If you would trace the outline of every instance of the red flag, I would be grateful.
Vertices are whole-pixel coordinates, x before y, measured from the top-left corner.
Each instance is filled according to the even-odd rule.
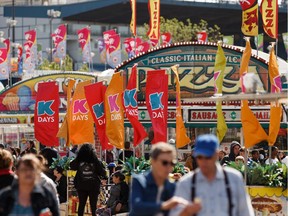
[[[108,52],[109,54],[112,53],[117,50],[120,49],[120,35],[118,34],[113,34],[115,35],[110,35],[109,40],[109,47]]]
[[[278,1],[276,0],[262,0],[260,7],[260,11],[262,15],[263,24],[263,28],[268,36],[272,38],[277,39],[278,37]]]
[[[8,53],[6,48],[0,48],[0,80],[4,80],[9,78],[9,68],[8,57]]]
[[[81,29],[77,31],[78,36],[78,40],[81,48],[82,49],[83,61],[84,62],[91,62],[91,53],[90,36],[90,30],[87,26],[86,28]]]
[[[107,54],[108,54],[109,50],[109,44],[110,46],[109,39],[111,36],[116,34],[116,32],[113,28],[112,30],[110,30],[103,32],[103,37],[104,41]]]
[[[167,118],[168,96],[168,75],[165,74],[165,70],[156,70],[152,71],[147,71],[146,98],[146,104],[152,124],[152,126],[154,133],[154,138],[152,142],[155,143],[162,141],[165,142],[167,141]]]
[[[132,125],[134,129],[134,143],[133,141],[134,146],[137,146],[146,136],[147,138],[147,134],[144,128],[138,119],[138,108],[137,91],[136,87],[137,71],[137,65],[134,65],[132,68],[131,76],[130,76],[128,85],[127,86],[123,96],[124,102],[124,110],[126,114],[127,117]]]
[[[112,149],[113,147],[114,146],[108,144],[108,139],[106,135],[106,125],[104,107],[104,98],[106,89],[106,85],[105,87],[102,82],[98,82],[84,87],[86,99],[87,100],[88,106],[93,118],[96,125],[97,132],[99,137],[102,148],[102,150]]]
[[[144,52],[147,52],[149,50],[150,46],[151,45],[147,42],[143,42],[143,43],[137,45],[136,51],[136,55],[137,54]]]
[[[208,35],[206,31],[202,31],[197,33],[197,38],[198,42],[207,42],[208,40]]]
[[[165,34],[164,32],[161,36],[162,41],[162,45],[167,45],[171,43],[172,42],[172,38],[171,33],[167,32]]]
[[[125,38],[124,42],[124,46],[125,50],[127,53],[128,54],[129,54],[133,51],[132,48],[131,44],[129,43],[133,40],[135,39],[133,38]]]
[[[59,97],[58,86],[55,81],[53,82],[39,83],[38,88],[36,99],[35,109],[34,114],[34,128],[35,138],[42,144],[48,146],[59,146],[59,141],[57,137],[59,126],[59,101],[60,101]]]
[[[55,49],[55,56],[61,59],[64,59],[66,55],[66,45],[67,29],[65,24],[61,24],[63,25],[59,25],[58,27],[55,31],[55,33],[51,35],[53,40],[56,51]]]
[[[149,0],[148,4],[148,8],[150,16],[150,28],[148,32],[147,33],[148,36],[151,41],[156,41],[158,42],[160,35],[160,0]]]

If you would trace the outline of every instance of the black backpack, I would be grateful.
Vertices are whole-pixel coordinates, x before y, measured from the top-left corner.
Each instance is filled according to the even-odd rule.
[[[95,165],[94,163],[82,162],[79,165],[78,171],[77,171],[79,179],[82,183],[85,183],[95,181],[96,177],[96,170]]]

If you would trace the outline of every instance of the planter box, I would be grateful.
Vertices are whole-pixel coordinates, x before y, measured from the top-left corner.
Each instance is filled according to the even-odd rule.
[[[255,212],[255,216],[280,216],[287,215],[287,206],[288,190],[283,191],[283,188],[268,187],[262,186],[246,186],[247,191],[250,196],[253,208]]]

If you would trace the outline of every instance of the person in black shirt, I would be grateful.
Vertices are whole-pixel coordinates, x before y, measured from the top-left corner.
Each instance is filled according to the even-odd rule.
[[[123,151],[119,154],[118,163],[119,164],[123,164],[123,161],[127,160],[126,159],[127,158],[131,158],[129,157],[133,156],[133,151],[130,150],[130,143],[131,142],[127,141],[123,144],[125,145],[125,150]],[[124,151],[124,155],[125,159],[123,158],[123,153]]]
[[[0,149],[0,190],[3,188],[11,185],[14,179],[14,173],[12,172],[13,162],[13,158],[10,152],[4,149]]]
[[[57,190],[59,196],[59,200],[60,204],[63,203],[65,203],[67,200],[67,179],[65,175],[63,173],[64,169],[58,166],[54,169],[54,176],[56,177],[55,181]]]

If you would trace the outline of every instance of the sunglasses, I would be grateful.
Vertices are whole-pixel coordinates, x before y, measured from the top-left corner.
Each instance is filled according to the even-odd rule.
[[[212,155],[211,157],[201,156],[197,156],[196,159],[201,160],[211,160],[212,159]]]
[[[172,161],[162,160],[160,160],[163,166],[168,166],[169,165],[173,167],[176,165],[176,162]]]

